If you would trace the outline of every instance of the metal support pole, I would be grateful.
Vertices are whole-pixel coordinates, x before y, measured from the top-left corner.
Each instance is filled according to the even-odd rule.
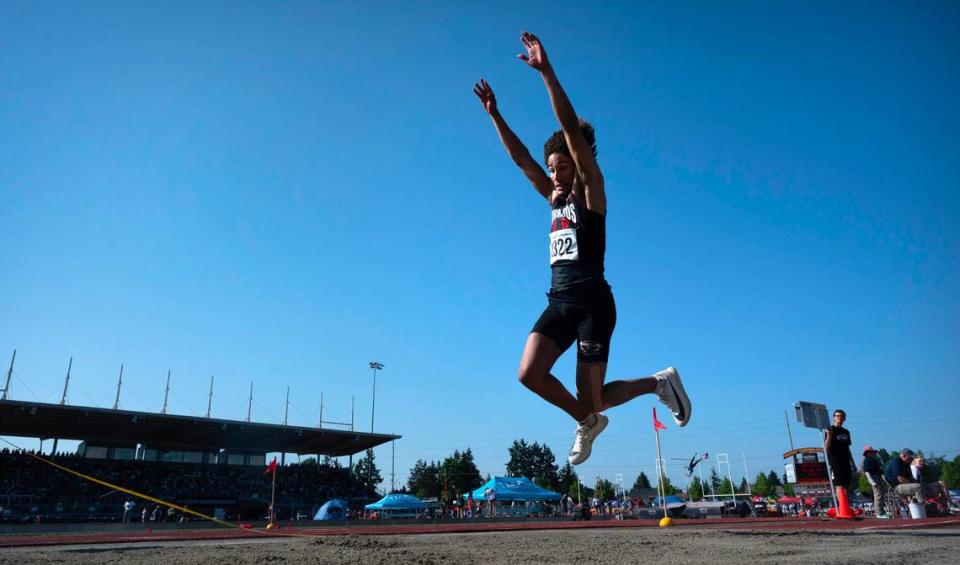
[[[248,412],[246,420],[247,422],[251,422],[252,406],[253,383],[251,380],[250,387],[250,391],[248,401]]]
[[[355,395],[351,395],[351,415],[350,430],[354,432],[355,410]],[[352,464],[353,454],[351,453],[348,459],[348,465],[352,473]]]
[[[663,517],[667,518],[667,511],[665,499],[664,479],[663,460],[661,454],[659,435],[659,429],[655,430],[656,438],[657,462],[656,460],[658,476],[658,493],[660,497],[660,500],[663,511]]]
[[[60,403],[62,405],[66,404],[68,388],[72,366],[72,358],[71,356],[68,366],[63,393]]]
[[[213,386],[214,378],[215,377],[211,376],[210,385],[210,389],[208,397],[208,409],[206,414],[206,418],[210,419],[211,415],[211,411],[213,392]]]
[[[72,357],[71,357],[68,365],[68,369],[65,380],[64,388],[62,396],[60,403],[62,406],[66,404],[68,389],[70,378],[72,366]],[[54,438],[53,447],[51,451],[51,455],[55,454],[58,442],[58,438]],[[42,455],[42,446],[43,440],[41,437],[40,444],[40,452]]]
[[[784,410],[785,420],[788,434],[788,438],[791,452],[794,450],[794,446],[792,438],[792,434],[787,413],[787,410]],[[793,457],[796,463],[796,456]]]
[[[14,350],[10,365],[6,379],[6,383],[4,388],[1,400],[7,400],[10,383],[16,355],[16,350]]]
[[[824,458],[827,468],[831,494],[834,508],[839,509],[839,508],[836,496],[836,488],[833,479],[833,474],[829,459],[827,455],[826,440],[826,430],[822,430],[822,441]]]
[[[625,490],[624,482],[622,473],[618,473],[614,476],[620,488],[621,502],[621,518],[623,515],[624,509],[626,505]]]
[[[748,496],[752,496],[752,490],[750,484],[749,475],[746,462],[745,456],[745,452],[742,450],[742,455],[745,475],[746,481],[747,486]]]
[[[167,414],[168,397],[171,371],[168,370],[165,389],[164,394],[164,400],[162,409],[160,414]]]
[[[286,391],[286,395],[285,410],[283,425],[286,426],[288,425],[289,399],[290,388],[288,384]]]
[[[115,403],[113,407],[114,411],[119,409],[119,404],[120,392],[122,384],[122,378],[124,366],[125,365],[121,364],[120,373],[117,388]]]
[[[375,404],[376,388],[376,375],[378,370],[382,370],[384,367],[384,365],[376,361],[369,362],[369,366],[373,371],[373,392],[372,399],[371,422],[371,433],[373,433],[374,429]]]

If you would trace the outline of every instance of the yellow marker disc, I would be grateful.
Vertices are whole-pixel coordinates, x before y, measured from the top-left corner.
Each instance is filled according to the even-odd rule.
[[[668,517],[663,517],[659,522],[659,526],[662,527],[669,527],[673,525],[673,523],[672,519]]]

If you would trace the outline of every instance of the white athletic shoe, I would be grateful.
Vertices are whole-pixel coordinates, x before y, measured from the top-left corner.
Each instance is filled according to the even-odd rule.
[[[692,412],[692,406],[682,384],[678,371],[674,367],[670,367],[654,374],[657,381],[655,392],[661,402],[669,408],[677,425],[683,427],[688,423]]]
[[[608,417],[601,413],[595,413],[596,419],[592,426],[586,424],[580,423],[576,429],[574,441],[568,457],[568,462],[572,465],[577,465],[587,460],[591,454],[593,442],[605,428],[608,423]]]

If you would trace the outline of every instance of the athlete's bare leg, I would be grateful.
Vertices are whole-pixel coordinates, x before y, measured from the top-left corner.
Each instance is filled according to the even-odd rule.
[[[534,332],[529,335],[525,346],[518,374],[520,382],[529,389],[552,404],[562,409],[578,422],[582,421],[588,417],[592,410],[588,409],[586,405],[573,396],[560,381],[553,376],[550,371],[556,361],[563,352],[553,341],[541,334]]]
[[[590,408],[592,412],[599,412],[625,403],[639,396],[655,392],[657,381],[654,377],[647,377],[638,379],[614,381],[604,384],[607,367],[607,363],[601,362],[588,362],[578,361],[577,368],[577,379],[578,397],[582,404]]]
[[[589,409],[590,412],[599,412],[604,409],[602,395],[603,383],[605,378],[607,366],[607,362],[586,362],[578,360],[577,364],[576,373],[577,395],[582,405]]]
[[[625,403],[641,395],[654,393],[657,385],[657,380],[653,377],[646,377],[638,379],[613,381],[605,384],[602,388],[602,399],[603,409],[605,409]]]

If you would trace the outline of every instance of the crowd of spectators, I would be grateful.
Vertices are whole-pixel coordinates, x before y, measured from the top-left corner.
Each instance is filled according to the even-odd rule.
[[[59,454],[52,459],[59,465],[85,475],[168,502],[208,512],[220,507],[231,517],[241,518],[245,508],[250,513],[262,513],[271,498],[271,477],[260,467],[211,464],[88,459],[70,454]],[[3,449],[0,453],[0,520],[29,516],[43,515],[54,519],[58,516],[97,516],[122,518],[129,495],[57,468],[34,457],[35,453]],[[315,463],[306,463],[281,466],[278,471],[275,496],[278,513],[287,515],[308,514],[322,502],[333,497],[362,501],[369,496],[351,476],[349,469],[327,462]],[[145,501],[137,501],[136,516],[139,522]]]

